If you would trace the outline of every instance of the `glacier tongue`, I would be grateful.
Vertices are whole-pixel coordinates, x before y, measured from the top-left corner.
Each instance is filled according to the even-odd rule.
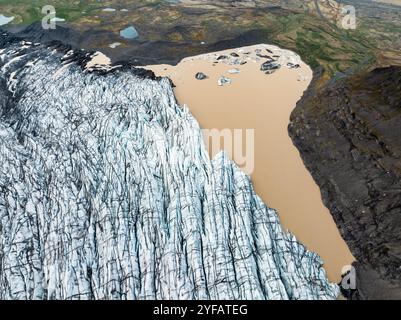
[[[198,123],[187,109],[177,105],[169,80],[141,76],[138,69],[126,66],[107,72],[85,70],[82,62],[69,51],[3,39],[0,66],[0,299],[335,299],[339,293],[337,285],[328,283],[319,255],[308,251],[290,234],[283,231],[275,211],[267,207],[255,193],[248,177],[221,152],[212,162],[206,150]]]

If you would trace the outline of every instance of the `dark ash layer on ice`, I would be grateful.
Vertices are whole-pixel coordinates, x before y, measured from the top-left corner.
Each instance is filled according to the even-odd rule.
[[[401,131],[401,67],[389,67],[333,81],[320,90],[309,90],[297,106],[292,115],[289,130],[291,137],[298,148],[306,165],[321,189],[324,202],[329,208],[343,237],[346,241],[357,260],[356,266],[358,295],[353,295],[362,299],[401,299]],[[316,74],[315,81],[319,78]]]
[[[84,52],[76,53],[64,49],[17,42],[3,33],[0,54],[0,233],[0,299],[335,299],[339,291],[337,285],[328,283],[321,259],[314,253],[307,251],[292,235],[282,231],[276,212],[266,206],[254,192],[250,180],[222,153],[211,161],[204,146],[199,125],[187,109],[177,105],[170,81],[166,79],[156,79],[128,65],[101,72],[90,72],[84,68],[88,58]]]

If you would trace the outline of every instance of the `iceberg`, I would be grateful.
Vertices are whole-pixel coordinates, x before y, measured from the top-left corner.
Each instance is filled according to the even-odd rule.
[[[0,204],[0,299],[316,299],[335,299],[339,293],[338,286],[328,281],[319,256],[309,251],[290,234],[282,230],[276,210],[268,207],[255,193],[250,180],[223,152],[211,160],[205,147],[199,124],[186,107],[177,104],[169,78],[157,78],[151,73],[127,64],[105,70],[89,70],[84,68],[91,55],[82,51],[73,52],[59,44],[53,46],[25,43],[4,34],[0,38]]]

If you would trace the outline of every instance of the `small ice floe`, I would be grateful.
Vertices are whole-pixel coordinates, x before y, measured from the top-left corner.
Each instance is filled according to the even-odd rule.
[[[240,65],[242,61],[243,60],[238,59],[240,58],[235,58],[231,60],[230,60],[229,64],[232,65]]]
[[[105,8],[101,10],[104,12],[114,12],[117,10],[113,8]]]
[[[135,27],[131,26],[120,31],[120,36],[126,39],[134,39],[138,37],[139,35]]]
[[[281,68],[281,65],[273,61],[267,60],[269,61],[264,62],[261,66],[260,70],[265,72],[267,74],[271,74],[275,72],[276,71]]]
[[[233,74],[239,74],[240,73],[240,69],[236,68],[235,68],[228,70],[228,73]]]
[[[14,17],[13,16],[9,17],[3,16],[5,15],[0,14],[0,26],[2,26],[7,24],[14,20]]]
[[[121,45],[121,43],[119,42],[115,42],[109,45],[109,47],[113,49],[114,49]]]
[[[196,73],[195,78],[198,80],[203,80],[208,78],[208,76],[201,72],[197,72],[199,73]]]
[[[216,60],[219,61],[223,60],[227,60],[228,58],[228,56],[226,55],[219,55]]]
[[[218,79],[218,85],[221,86],[225,85],[226,84],[231,84],[232,80],[229,78],[222,76]]]

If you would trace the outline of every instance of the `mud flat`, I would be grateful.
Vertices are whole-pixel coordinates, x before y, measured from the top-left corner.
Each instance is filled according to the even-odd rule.
[[[319,189],[304,165],[288,134],[287,129],[291,112],[312,80],[312,70],[293,52],[267,45],[256,45],[206,54],[183,59],[177,66],[163,65],[146,66],[158,75],[170,77],[176,86],[175,93],[179,103],[187,106],[200,123],[201,127],[207,129],[247,129],[254,129],[254,165],[251,175],[256,191],[269,206],[278,210],[283,225],[296,235],[299,240],[322,257],[330,281],[340,281],[342,267],[350,264],[354,259],[342,238],[329,212],[322,202]],[[272,61],[266,66],[282,65],[276,70],[261,71],[261,65],[267,61]],[[225,84],[222,77],[229,80]],[[195,74],[204,80],[196,79]],[[243,137],[244,145],[246,136],[244,132]]]

